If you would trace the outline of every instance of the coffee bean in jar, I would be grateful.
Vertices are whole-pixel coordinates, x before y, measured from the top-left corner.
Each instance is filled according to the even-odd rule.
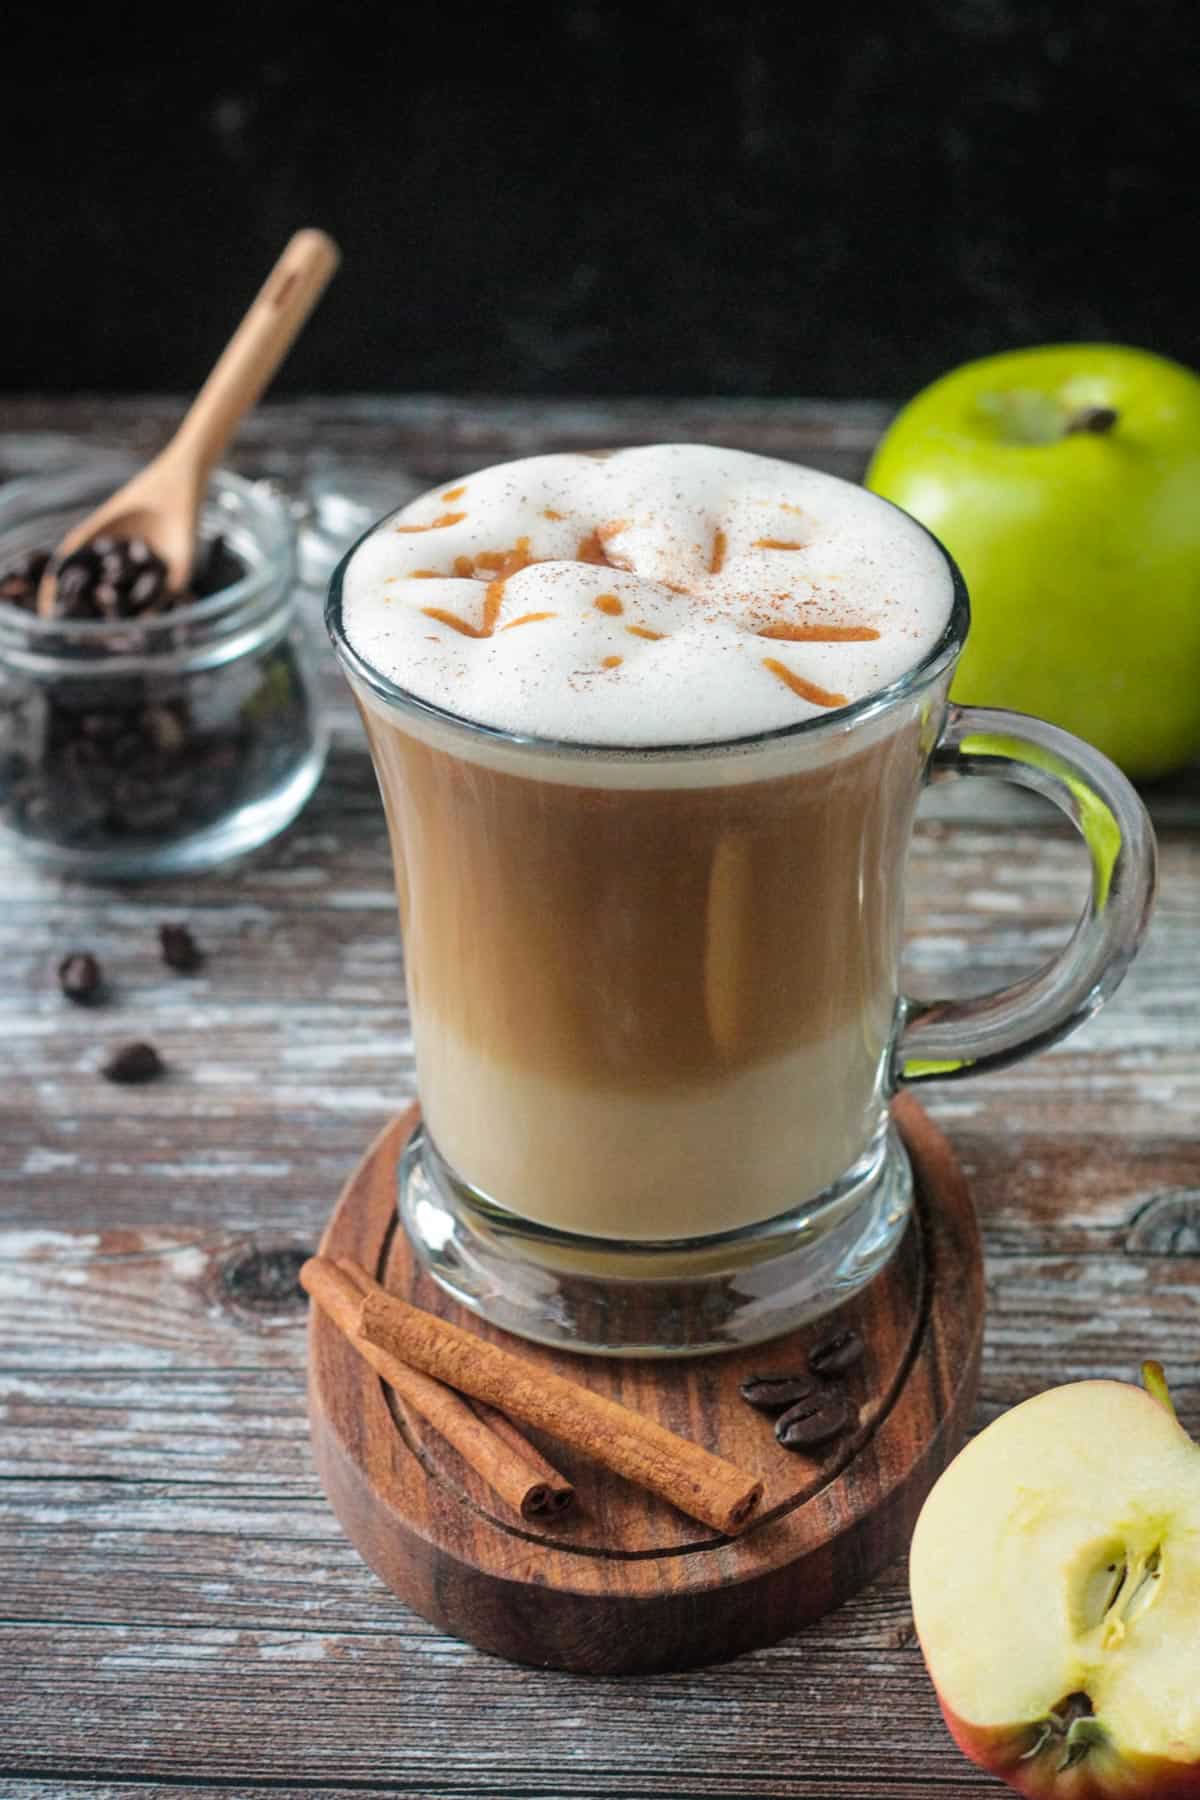
[[[214,476],[202,513],[195,569],[188,593],[171,593],[162,561],[142,539],[104,536],[65,559],[58,569],[53,614],[39,618],[35,598],[49,552],[74,522],[116,486],[109,461],[102,476],[86,468],[15,485],[0,494],[0,830],[38,862],[67,871],[106,877],[131,877],[207,867],[268,840],[294,817],[318,781],[326,746],[307,636],[293,609],[293,532],[287,509],[274,495],[222,470]]]

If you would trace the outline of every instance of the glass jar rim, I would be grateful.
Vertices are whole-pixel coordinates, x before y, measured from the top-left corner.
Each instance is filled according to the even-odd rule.
[[[970,603],[963,575],[943,543],[913,516],[905,514],[933,543],[948,567],[952,586],[952,605],[942,634],[921,660],[887,685],[829,713],[802,719],[787,725],[731,738],[637,745],[624,745],[540,736],[488,724],[427,701],[388,678],[357,652],[349,641],[343,621],[343,590],[345,573],[353,556],[382,521],[377,521],[347,550],[332,574],[325,609],[326,628],[345,670],[381,701],[414,718],[449,729],[453,733],[543,755],[585,757],[592,761],[647,763],[709,758],[719,753],[750,753],[825,733],[831,736],[877,716],[924,689],[951,666],[963,649],[970,623]]]
[[[49,665],[63,663],[75,672],[98,666],[110,669],[119,661],[159,661],[201,651],[244,629],[263,612],[290,605],[290,587],[295,565],[295,530],[286,501],[245,477],[220,467],[211,474],[207,498],[220,503],[222,494],[233,497],[262,548],[261,559],[249,565],[240,579],[193,603],[163,614],[107,620],[46,619],[13,606],[0,606],[0,648]],[[66,482],[84,483],[90,472],[86,461],[11,481],[0,493],[0,530],[36,513],[69,511],[74,502],[51,493]],[[143,466],[123,453],[97,451],[95,474]]]

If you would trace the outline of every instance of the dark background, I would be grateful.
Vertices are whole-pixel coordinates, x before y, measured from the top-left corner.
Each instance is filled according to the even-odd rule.
[[[368,389],[518,394],[904,395],[957,361],[1004,347],[1053,340],[1106,339],[1140,344],[1200,365],[1194,244],[1199,148],[1195,0],[904,0],[878,5],[599,4],[597,0],[493,8],[327,3],[313,9],[247,2],[241,14],[92,7],[77,16],[24,6],[9,16],[4,128],[7,251],[0,291],[0,390],[186,390],[196,386],[292,229],[320,223],[342,242],[346,264],[279,380],[277,391]]]

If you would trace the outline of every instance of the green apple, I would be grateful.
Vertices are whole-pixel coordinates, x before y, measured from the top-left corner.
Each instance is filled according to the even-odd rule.
[[[1081,1381],[1047,1391],[1004,1414],[961,1452],[935,1484],[918,1519],[910,1554],[910,1583],[917,1634],[948,1725],[964,1753],[1026,1795],[1071,1800],[1195,1800],[1200,1794],[1200,1449],[1177,1423],[1158,1364],[1144,1366],[1148,1391],[1112,1380]]]
[[[1200,754],[1200,378],[1180,365],[1144,351],[1115,346],[1077,345],[1009,352],[965,365],[926,388],[900,413],[877,447],[866,485],[910,512],[940,538],[961,568],[972,600],[972,627],[952,690],[954,699],[1033,713],[1071,730],[1104,751],[1134,778],[1157,778]]]

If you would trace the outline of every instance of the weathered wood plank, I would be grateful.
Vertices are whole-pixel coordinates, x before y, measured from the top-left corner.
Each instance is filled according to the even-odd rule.
[[[247,1257],[311,1245],[347,1172],[378,1125],[412,1093],[414,1076],[386,841],[357,722],[330,655],[321,672],[336,732],[329,776],[301,821],[271,849],[204,880],[106,889],[41,877],[20,859],[0,857],[0,1772],[0,1791],[19,1800],[214,1792],[497,1796],[512,1800],[721,1794],[724,1800],[923,1800],[993,1791],[949,1745],[912,1638],[902,1565],[822,1625],[739,1662],[678,1676],[599,1683],[507,1666],[447,1641],[393,1600],[341,1537],[311,1471],[304,1414],[302,1313],[278,1286],[243,1279]],[[1117,999],[1069,1043],[1031,1064],[922,1095],[953,1137],[976,1192],[988,1252],[989,1320],[978,1423],[1047,1383],[1084,1374],[1129,1375],[1152,1352],[1169,1362],[1186,1422],[1200,1428],[1200,771],[1150,794],[1163,845],[1161,902],[1143,954]],[[299,491],[341,469],[348,487],[394,473],[426,482],[538,448],[686,438],[737,443],[858,475],[886,413],[882,407],[751,402],[519,403],[368,397],[263,407],[238,438],[236,462]],[[1083,859],[1070,834],[1027,801],[989,792],[990,784],[932,794],[913,852],[908,964],[919,992],[960,993],[1010,980],[1062,941],[1082,895]],[[7,435],[50,428],[146,452],[164,441],[182,408],[172,397],[110,400],[7,400],[0,421],[0,479],[49,447]],[[141,1034],[161,1044],[173,1072],[158,1088],[113,1090],[95,1072],[105,1046]],[[53,980],[59,955],[91,945],[110,971],[111,1002],[86,1013],[65,1004]],[[161,918],[186,918],[210,954],[202,975],[184,981],[161,968],[154,933]],[[320,595],[300,601],[319,632]]]
[[[970,1793],[981,1789],[941,1729],[914,1645],[878,1654],[858,1644],[835,1646],[802,1640],[694,1675],[603,1682],[520,1669],[474,1655],[462,1657],[425,1632],[309,1634],[235,1627],[171,1633],[133,1623],[74,1627],[68,1634],[35,1623],[11,1629],[6,1648],[28,1675],[32,1705],[22,1731],[21,1776],[45,1770],[117,1781],[135,1770],[176,1778],[313,1782],[376,1781],[410,1794],[703,1795],[860,1795],[881,1778],[881,1738],[895,1767],[921,1772],[925,1785],[907,1791]],[[73,1694],[71,1717],[64,1721],[58,1701],[65,1690]],[[895,1714],[882,1723],[883,1677]],[[881,1783],[877,1792],[904,1793],[903,1786]],[[249,1727],[247,1695],[257,1702]]]

